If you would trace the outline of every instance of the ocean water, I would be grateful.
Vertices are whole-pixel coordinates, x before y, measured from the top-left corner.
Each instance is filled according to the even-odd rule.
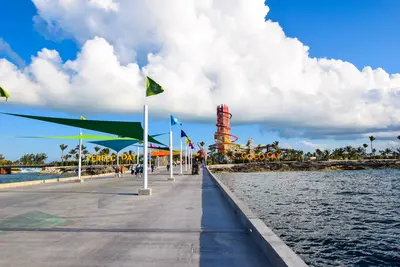
[[[31,170],[28,172],[29,171],[25,171],[18,173],[13,173],[9,175],[0,175],[0,184],[3,183],[9,183],[38,180],[51,179],[52,179],[76,176],[74,174],[62,175],[39,175],[39,171],[37,170]]]
[[[400,170],[369,170],[365,171],[296,172],[242,173],[216,175],[240,198],[290,247],[310,266],[400,266]]]

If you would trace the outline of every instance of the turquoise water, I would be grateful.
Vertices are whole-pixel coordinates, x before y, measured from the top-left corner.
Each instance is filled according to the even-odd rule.
[[[243,173],[231,174],[218,174],[217,176],[240,198],[289,246],[310,266],[400,266],[400,170],[369,170],[365,171],[296,172]]]
[[[71,177],[75,176],[74,174],[64,175],[39,175],[39,172],[25,172],[21,173],[15,173],[8,175],[0,175],[0,184],[3,183],[10,183],[28,181],[40,180],[49,179],[54,179],[67,177]]]

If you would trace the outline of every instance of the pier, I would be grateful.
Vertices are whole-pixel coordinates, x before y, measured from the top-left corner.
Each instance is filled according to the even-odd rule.
[[[24,187],[0,189],[0,266],[138,266],[142,267],[153,266],[242,266],[306,266],[304,262],[292,251],[237,199],[205,168],[197,175],[176,175],[175,182],[167,181],[168,175],[165,170],[149,174],[149,185],[153,190],[153,196],[137,196],[138,189],[142,186],[141,178],[126,174],[121,178],[110,176],[87,180],[83,183],[68,182],[43,184]]]

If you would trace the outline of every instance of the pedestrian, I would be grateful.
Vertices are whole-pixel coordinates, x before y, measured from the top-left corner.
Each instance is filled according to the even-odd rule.
[[[139,164],[137,164],[135,168],[135,176],[138,176],[139,172]]]
[[[120,171],[118,166],[115,166],[115,175],[117,179],[119,176],[119,171]]]
[[[140,175],[140,177],[142,177],[143,169],[143,165],[141,165],[139,169]]]

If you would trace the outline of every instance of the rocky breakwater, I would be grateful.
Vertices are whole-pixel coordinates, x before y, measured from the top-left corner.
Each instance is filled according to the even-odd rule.
[[[72,167],[66,166],[64,167],[46,167],[41,170],[40,174],[43,175],[60,175],[77,174],[78,170],[78,168],[76,167]],[[87,166],[83,166],[82,169],[82,173],[81,171],[82,176],[89,175],[96,175],[115,172],[114,171],[113,167],[109,166],[92,166],[94,167]]]
[[[257,162],[241,164],[212,165],[208,167],[214,172],[257,172],[280,171],[317,171],[340,170],[357,170],[380,169],[400,169],[400,160],[372,160],[348,161],[339,160],[335,161],[296,161],[284,162],[286,161],[278,162]]]
[[[63,173],[60,168],[56,167],[44,167],[40,172],[41,175],[61,175]]]

